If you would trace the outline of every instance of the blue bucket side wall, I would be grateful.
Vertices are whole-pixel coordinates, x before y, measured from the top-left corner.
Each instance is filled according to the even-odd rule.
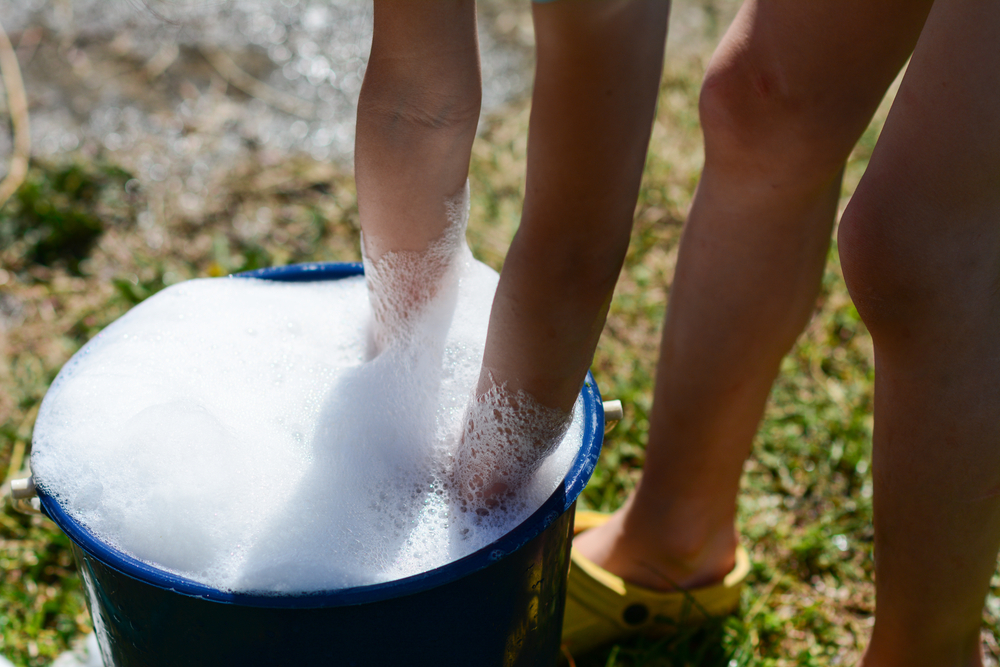
[[[73,544],[93,616],[107,666],[246,665],[308,665],[312,664],[349,665],[474,665],[486,667],[551,667],[556,664],[564,608],[573,512],[565,512],[545,531],[493,565],[449,584],[400,598],[373,603],[313,609],[249,607],[189,597],[153,586],[118,572]]]

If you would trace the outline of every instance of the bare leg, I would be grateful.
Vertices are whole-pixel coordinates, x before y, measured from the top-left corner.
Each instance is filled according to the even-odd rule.
[[[379,281],[368,281],[377,317],[404,321],[408,311],[417,308],[435,293],[435,284],[447,262],[436,261],[444,266],[414,266],[414,262],[445,232],[450,220],[447,202],[461,194],[467,178],[472,145],[480,113],[481,84],[474,0],[443,0],[431,3],[414,0],[376,0],[374,7],[374,30],[372,50],[359,101],[355,166],[365,258],[377,264],[387,252],[410,253],[408,260],[381,272]],[[380,313],[380,308],[402,312]]]
[[[874,454],[877,606],[874,633],[863,663],[866,667],[981,665],[980,632],[983,605],[1000,545],[1000,283],[1000,53],[1000,7],[995,3],[941,0],[933,8],[869,166],[840,228],[841,251],[847,284],[876,345],[876,382]]]
[[[669,3],[662,0],[577,0],[534,5],[537,63],[528,145],[526,189],[522,220],[505,261],[492,309],[477,397],[457,459],[454,480],[477,498],[486,497],[486,512],[498,495],[516,488],[552,448],[561,433],[589,368],[625,254],[651,128],[663,56]],[[499,418],[505,412],[522,425],[519,436],[511,436],[510,417]]]
[[[591,362],[626,251],[652,123],[663,56],[669,3],[662,0],[577,0],[534,5],[537,63],[529,132],[526,190],[521,224],[508,252],[492,310],[479,393],[483,393],[496,382],[530,394],[543,405],[565,411],[572,408]]]
[[[593,561],[633,583],[660,590],[698,586],[720,580],[735,565],[735,501],[740,475],[781,358],[793,343],[813,310],[836,208],[842,165],[882,96],[911,51],[928,10],[928,3],[908,0],[794,3],[748,0],[714,56],[702,90],[701,112],[706,144],[706,164],[685,230],[663,333],[644,477],[636,491],[608,524],[578,536],[576,546]]]

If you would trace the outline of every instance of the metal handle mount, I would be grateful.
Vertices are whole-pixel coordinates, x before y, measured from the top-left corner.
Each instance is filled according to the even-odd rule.
[[[608,400],[603,402],[603,407],[605,422],[605,431],[606,433],[612,429],[616,423],[622,419],[624,414],[623,406],[620,400]]]
[[[37,495],[33,475],[25,478],[21,478],[11,479],[9,483],[11,503],[13,508],[21,513],[30,514],[42,514],[40,501]]]

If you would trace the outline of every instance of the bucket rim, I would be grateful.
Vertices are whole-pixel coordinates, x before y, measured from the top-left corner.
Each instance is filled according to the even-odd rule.
[[[592,374],[588,371],[581,393],[583,405],[583,442],[562,482],[545,502],[530,516],[499,539],[464,557],[427,571],[396,580],[341,589],[291,593],[244,593],[220,590],[159,568],[129,555],[97,538],[84,526],[66,512],[55,498],[38,487],[37,492],[44,513],[82,550],[105,565],[124,575],[160,589],[211,601],[251,607],[304,609],[365,604],[406,596],[441,586],[479,571],[511,554],[542,533],[561,516],[571,510],[594,470],[602,447],[604,412],[600,394]],[[228,278],[253,278],[283,282],[306,282],[332,280],[363,275],[363,264],[330,262],[301,264],[265,268],[233,275]]]

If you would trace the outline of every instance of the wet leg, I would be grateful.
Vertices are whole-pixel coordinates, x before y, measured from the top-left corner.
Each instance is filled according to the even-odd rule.
[[[384,263],[376,276],[370,276],[369,289],[376,315],[376,339],[390,340],[397,326],[435,294],[436,287],[448,265],[447,252],[427,253],[429,246],[438,241],[455,220],[454,201],[462,199],[481,105],[481,81],[474,0],[451,0],[429,3],[418,0],[375,0],[373,45],[359,101],[355,158],[355,169],[364,255],[370,266],[377,266],[386,253],[397,253],[397,261]],[[450,243],[452,252],[464,243],[464,236]]]
[[[533,9],[537,48],[537,62],[529,132],[525,194],[522,219],[504,263],[493,304],[476,402],[457,459],[455,482],[488,497],[513,488],[550,452],[568,419],[593,356],[626,250],[653,118],[663,58],[669,3],[662,0],[576,0],[536,4]],[[509,436],[511,419],[520,423],[519,436]]]

